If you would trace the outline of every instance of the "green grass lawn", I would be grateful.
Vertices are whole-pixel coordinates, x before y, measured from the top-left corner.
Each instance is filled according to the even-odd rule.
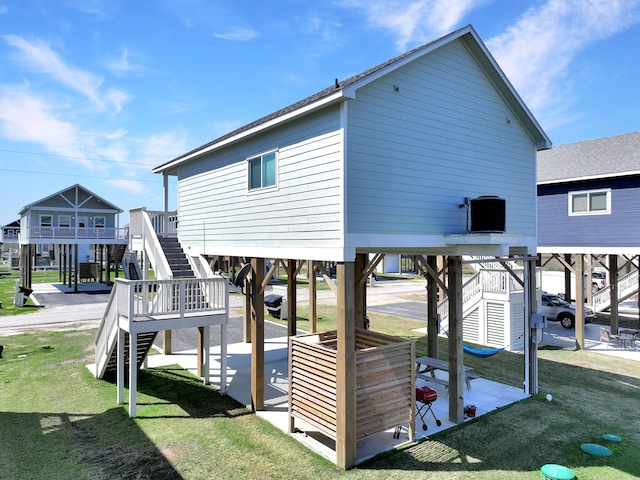
[[[640,421],[638,416],[640,373],[637,362],[587,352],[550,349],[540,351],[540,395],[501,409],[397,451],[383,455],[345,473],[227,397],[223,397],[178,366],[145,370],[139,377],[138,418],[128,419],[126,406],[116,405],[116,385],[94,378],[85,366],[93,361],[94,330],[54,332],[40,332],[0,338],[5,348],[0,364],[0,478],[5,479],[214,479],[317,479],[321,478],[378,479],[540,479],[539,468],[546,463],[560,463],[573,469],[579,479],[628,479],[640,477]],[[465,358],[465,362],[486,378],[517,385],[523,378],[523,360],[520,354],[504,352],[487,359]],[[624,441],[610,446],[614,454],[609,458],[589,457],[579,449],[583,442],[600,442],[603,433],[619,434]],[[554,399],[548,403],[544,397],[549,391]]]

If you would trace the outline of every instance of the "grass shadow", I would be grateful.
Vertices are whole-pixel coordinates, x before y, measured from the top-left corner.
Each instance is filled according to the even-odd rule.
[[[252,413],[227,395],[222,395],[213,386],[205,385],[197,378],[178,366],[168,366],[159,368],[153,368],[140,371],[138,377],[138,411],[138,418],[165,418],[184,415],[175,414],[171,406],[175,406],[192,418],[203,418],[218,417],[233,418]],[[142,407],[156,405],[160,408],[146,409]]]
[[[76,478],[140,480],[148,479],[161,480],[173,480],[183,478],[163,453],[159,451],[135,422],[127,417],[123,409],[118,407],[98,414],[80,414],[53,412],[17,413],[0,412],[0,423],[6,432],[12,432],[0,441],[2,452],[0,458],[12,458],[11,462],[2,462],[2,478]]]

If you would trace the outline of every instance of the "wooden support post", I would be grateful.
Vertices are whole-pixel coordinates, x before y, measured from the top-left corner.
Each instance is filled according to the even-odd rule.
[[[172,353],[172,331],[170,330],[166,330],[162,332],[163,340],[163,354],[166,355],[171,355]]]
[[[458,424],[464,421],[464,401],[463,397],[464,379],[463,348],[463,321],[462,286],[462,256],[449,256],[448,261],[448,270],[449,326],[449,353],[448,357],[449,367],[449,420]]]
[[[124,404],[124,393],[125,371],[125,336],[126,332],[118,326],[117,355],[116,372],[117,394],[117,404]]]
[[[571,283],[571,275],[572,271],[569,267],[572,263],[572,254],[565,254],[564,257],[566,263],[564,271],[564,287],[565,299],[570,302],[573,298],[572,294]]]
[[[354,272],[355,276],[354,283],[354,291],[353,291],[355,311],[355,326],[358,328],[365,329],[366,305],[366,298],[367,278],[368,276],[366,272],[368,263],[368,254],[358,253],[355,259]]]
[[[344,469],[354,467],[356,459],[356,387],[355,344],[355,308],[353,295],[355,280],[355,267],[353,262],[338,262],[337,267],[338,292],[337,347],[336,360],[337,364],[336,381],[337,398],[336,443],[337,465]]]
[[[609,275],[610,297],[610,330],[613,335],[618,334],[619,321],[618,281],[618,256],[613,254],[609,256]]]
[[[576,294],[575,325],[575,331],[576,349],[584,349],[584,333],[585,328],[584,317],[584,254],[577,254],[575,258],[575,272]]]
[[[317,331],[317,286],[315,268],[316,262],[312,260],[308,261],[309,269],[309,327],[311,332],[314,333]]]
[[[295,336],[297,333],[297,295],[296,272],[296,260],[290,258],[287,262],[287,312],[288,316],[287,320],[288,332],[288,336]]]
[[[260,288],[264,275],[264,258],[254,258],[251,260],[252,268],[250,283],[251,311],[251,337],[252,341],[251,384],[251,391],[252,407],[253,411],[259,410],[264,407],[264,381],[265,377],[264,372],[264,291]]]
[[[438,299],[438,285],[437,280],[428,274],[427,279],[427,355],[433,358],[438,358],[439,352],[438,336],[439,330],[437,309]],[[437,256],[427,256],[427,264],[432,270],[437,271]]]

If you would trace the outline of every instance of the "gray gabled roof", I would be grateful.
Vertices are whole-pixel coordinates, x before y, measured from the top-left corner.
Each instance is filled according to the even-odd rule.
[[[77,189],[83,191],[87,196],[92,197],[98,200],[105,205],[105,209],[110,210],[114,210],[119,213],[123,213],[123,210],[94,193],[79,184],[75,184],[71,186],[24,206],[18,213],[22,215],[26,211],[35,206],[44,203],[48,200],[59,195],[61,195],[70,191],[74,191]]]
[[[340,82],[337,78],[335,84],[317,93],[222,136],[208,143],[175,158],[153,169],[154,173],[176,174],[176,168],[181,164],[200,155],[242,139],[252,134],[282,123],[314,110],[353,97],[356,89],[450,42],[460,39],[465,45],[511,109],[539,149],[551,148],[551,142],[493,58],[475,30],[470,24],[451,33],[380,64],[374,67]]]
[[[552,149],[538,152],[537,165],[538,184],[561,183],[575,181],[640,174],[640,131],[616,136],[602,138],[557,146]]]

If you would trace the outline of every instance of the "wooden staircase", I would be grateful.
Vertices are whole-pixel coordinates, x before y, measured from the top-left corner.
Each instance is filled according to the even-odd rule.
[[[121,264],[122,260],[127,249],[127,244],[117,244],[113,245],[108,245],[108,262],[115,264]]]
[[[137,367],[138,371],[142,366],[145,359],[152,347],[158,332],[143,332],[137,334],[137,346],[136,351]],[[113,353],[109,358],[105,369],[102,378],[113,382],[115,379],[117,368],[117,356]],[[130,339],[129,335],[125,335],[124,347],[125,369],[127,372],[129,368],[130,348]]]

